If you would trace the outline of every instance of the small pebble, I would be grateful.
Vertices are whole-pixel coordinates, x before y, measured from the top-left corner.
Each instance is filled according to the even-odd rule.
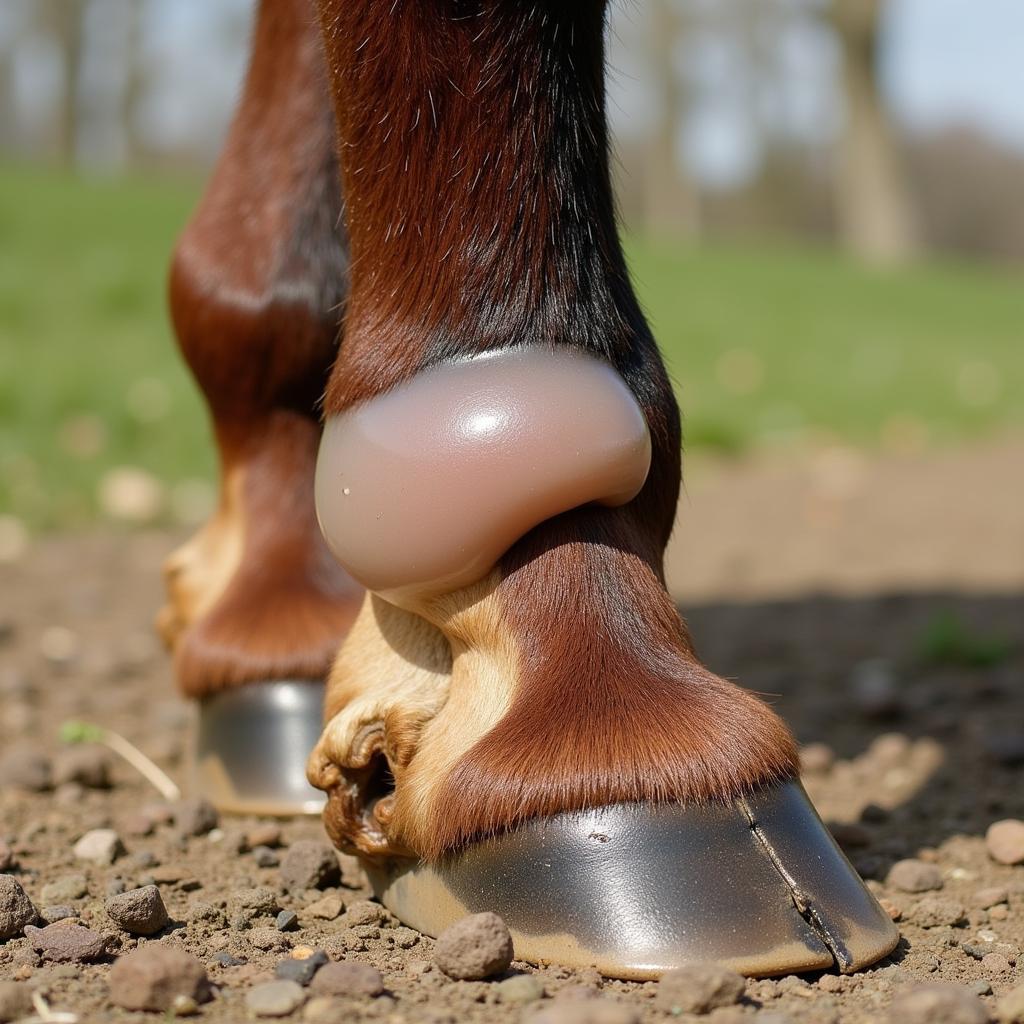
[[[294,911],[288,910],[283,910],[276,916],[275,925],[278,931],[285,932],[296,929],[298,925],[298,916]]]
[[[116,832],[110,829],[95,829],[85,833],[74,846],[73,851],[74,855],[77,859],[103,866],[110,866],[125,851],[120,838]]]
[[[521,974],[503,980],[497,983],[495,987],[496,999],[501,1003],[521,1005],[534,1002],[542,998],[544,994],[544,987],[540,980],[533,975]]]
[[[117,1005],[126,1009],[165,1012],[171,1009],[179,996],[191,999],[198,1004],[206,1001],[210,996],[210,988],[205,969],[195,957],[175,946],[158,943],[150,943],[118,959],[109,973],[110,998]]]
[[[257,985],[246,993],[245,1002],[249,1011],[257,1017],[286,1017],[296,1010],[307,1000],[303,987],[294,981],[276,980]]]
[[[281,861],[280,876],[285,889],[293,892],[311,889],[322,889],[337,883],[340,878],[340,868],[334,848],[325,842],[317,840],[300,840],[289,847]]]
[[[80,963],[96,961],[106,956],[110,943],[109,937],[82,926],[64,923],[55,923],[42,928],[26,926],[25,933],[33,948],[42,954],[45,959],[60,963]]]
[[[1006,819],[993,823],[988,829],[986,835],[986,846],[990,856],[998,863],[1011,866],[1024,863],[1024,821],[1013,819]]]
[[[1007,902],[1008,894],[1006,888],[997,886],[991,886],[977,891],[974,895],[972,901],[975,907],[981,909],[989,909],[999,904]]]
[[[22,934],[23,930],[38,918],[37,909],[25,892],[19,881],[11,875],[0,875],[0,942]]]
[[[658,984],[656,1006],[673,1014],[688,1013],[707,1013],[717,1008],[736,1004],[744,993],[745,983],[742,975],[713,963],[697,963],[665,973]]]
[[[886,1019],[894,1024],[987,1024],[989,1017],[985,1008],[978,998],[962,986],[948,983],[930,982],[904,989],[897,994],[890,1007]]]
[[[497,914],[486,912],[465,917],[441,933],[436,942],[434,952],[434,962],[447,976],[460,980],[480,980],[508,970],[513,958],[513,945],[511,935],[503,920]]]
[[[946,926],[954,926],[965,919],[965,909],[958,901],[939,895],[929,895],[920,900],[910,911],[909,920],[923,928],[932,928]]]
[[[890,870],[886,880],[887,885],[900,891],[908,893],[919,893],[927,891],[941,889],[943,885],[943,880],[941,872],[934,864],[930,864],[914,859],[899,860]]]
[[[252,849],[252,855],[258,867],[265,868],[269,868],[278,866],[280,859],[278,855],[274,850],[267,846],[258,846]]]
[[[293,981],[304,986],[308,986],[319,969],[328,963],[328,958],[325,952],[319,950],[302,959],[288,958],[279,962],[275,968],[275,975],[278,979]]]
[[[41,898],[44,903],[58,903],[74,901],[85,897],[89,891],[86,877],[81,874],[72,874],[62,876],[42,887]]]
[[[199,836],[207,834],[217,826],[219,819],[219,815],[216,809],[210,802],[202,798],[192,798],[179,801],[173,807],[173,820],[176,827],[186,836]]]
[[[134,935],[152,935],[164,928],[169,922],[169,917],[159,890],[155,885],[148,885],[106,899],[105,908],[108,915],[122,930]]]
[[[331,921],[339,917],[344,909],[344,903],[339,897],[332,895],[327,895],[306,908],[306,912],[312,917],[322,920]]]
[[[237,957],[227,952],[222,951],[215,954],[214,959],[221,967],[232,967],[243,966],[248,962],[246,959]]]
[[[71,907],[64,905],[45,906],[40,915],[43,921],[47,924],[53,924],[59,921],[71,919],[77,916],[76,911]]]
[[[346,921],[350,927],[377,925],[381,923],[386,919],[387,913],[380,904],[367,900],[357,900],[350,905],[346,913]]]
[[[1012,968],[1006,957],[999,953],[995,952],[991,952],[984,955],[981,960],[981,965],[988,973],[997,975],[1009,973]]]
[[[282,844],[282,834],[279,826],[271,823],[256,825],[245,834],[249,846],[254,850],[259,847],[276,848]]]
[[[345,961],[338,963],[328,963],[317,970],[310,984],[310,992],[320,995],[375,997],[384,992],[384,982],[380,971],[370,965],[353,961]]]
[[[16,859],[10,847],[0,839],[0,873],[6,872],[15,865]]]

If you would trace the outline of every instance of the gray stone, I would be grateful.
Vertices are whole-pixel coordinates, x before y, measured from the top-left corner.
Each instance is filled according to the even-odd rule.
[[[251,1013],[258,1017],[286,1017],[299,1008],[305,1002],[306,994],[302,986],[293,981],[283,980],[261,983],[246,993],[246,1006]]]
[[[200,798],[192,798],[177,802],[173,807],[173,819],[176,826],[184,835],[191,836],[205,835],[217,827],[219,820],[219,815],[215,807],[207,800]]]
[[[504,922],[497,914],[485,912],[465,917],[448,928],[438,937],[434,951],[434,962],[447,976],[460,980],[480,980],[508,970],[514,955],[512,938]]]
[[[171,1009],[179,996],[194,1000],[198,1005],[210,997],[210,986],[204,967],[197,959],[178,947],[156,943],[150,943],[116,960],[110,972],[109,979],[110,999],[117,1005],[126,1009],[165,1012]]]
[[[742,976],[737,973],[714,963],[696,963],[665,973],[658,985],[656,1006],[673,1014],[688,1013],[707,1013],[717,1008],[736,1004],[744,994],[745,982]]]
[[[317,840],[300,840],[289,847],[281,861],[280,876],[284,887],[289,891],[300,891],[308,889],[322,889],[335,884],[340,880],[340,868],[334,848],[325,842]]]
[[[304,986],[308,986],[319,969],[328,963],[327,954],[321,950],[317,950],[310,956],[303,959],[288,958],[279,962],[275,968],[275,977],[282,980],[290,980]]]
[[[298,916],[293,910],[282,910],[277,916],[275,920],[275,927],[282,932],[294,930],[298,927]]]
[[[22,934],[25,927],[39,918],[36,908],[25,892],[19,881],[11,875],[0,875],[0,942]]]
[[[941,889],[943,885],[942,874],[936,866],[916,859],[907,859],[896,862],[890,870],[886,880],[888,886],[907,893],[917,893]]]
[[[106,899],[105,908],[108,915],[122,930],[134,935],[152,935],[164,928],[169,922],[169,917],[159,890],[155,885],[147,885]]]

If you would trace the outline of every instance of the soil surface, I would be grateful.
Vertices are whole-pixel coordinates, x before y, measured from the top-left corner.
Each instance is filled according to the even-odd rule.
[[[995,1018],[1002,997],[1024,982],[1024,867],[999,864],[986,848],[986,830],[998,819],[1024,819],[1024,541],[1019,502],[1011,515],[990,488],[1021,489],[1020,461],[1003,458],[1000,469],[962,456],[963,466],[917,467],[919,487],[906,485],[907,469],[834,453],[825,469],[717,468],[691,479],[686,530],[672,565],[695,570],[683,591],[684,609],[705,660],[718,671],[770,697],[804,744],[806,787],[845,850],[899,923],[904,938],[891,958],[851,978],[831,973],[747,982],[739,1001],[700,1018],[722,1024],[762,1020],[763,1024],[984,1019],[889,1007],[915,982],[954,982]],[[180,538],[163,532],[99,533],[37,540],[19,560],[0,567],[0,810],[0,872],[13,873],[40,911],[58,906],[110,939],[110,954],[96,963],[54,963],[36,954],[28,937],[0,940],[0,982],[18,980],[79,1021],[158,1020],[162,1015],[117,1009],[110,1001],[109,978],[115,956],[152,943],[181,946],[204,964],[216,994],[198,1009],[199,1019],[220,1022],[251,1019],[247,996],[298,946],[324,950],[329,959],[366,963],[381,970],[385,992],[314,1001],[306,989],[286,1019],[404,1022],[520,1022],[544,1011],[547,1021],[655,1022],[692,1019],[666,1008],[657,983],[606,981],[591,973],[515,964],[495,981],[451,981],[433,963],[433,944],[368,903],[356,864],[342,857],[342,883],[308,891],[285,891],[278,864],[299,840],[323,838],[318,821],[280,822],[280,840],[268,820],[223,818],[209,833],[189,835],[167,817],[157,792],[125,763],[111,760],[109,786],[96,789],[96,760],[70,765],[58,731],[67,719],[83,719],[119,731],[170,773],[180,777],[190,710],[174,694],[170,665],[149,626],[160,599],[159,562]],[[132,936],[107,915],[108,894],[155,883],[171,921],[149,938]],[[125,849],[108,865],[82,861],[73,849],[87,830],[113,828]],[[37,793],[16,784],[14,776],[56,767],[56,784]],[[274,913],[244,908],[254,886],[270,889]],[[277,931],[277,909],[295,913],[293,930]],[[534,974],[540,986],[503,983],[518,974]],[[589,995],[612,1004],[602,1009],[579,1001]],[[900,519],[901,502],[917,522]],[[768,593],[806,594],[770,600]]]

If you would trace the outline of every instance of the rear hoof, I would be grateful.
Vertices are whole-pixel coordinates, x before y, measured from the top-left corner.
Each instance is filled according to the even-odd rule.
[[[752,977],[834,968],[849,974],[891,953],[900,935],[829,835],[799,783],[787,783],[726,804],[697,806],[621,804],[539,820],[470,847],[435,864],[391,861],[389,866],[364,863],[381,901],[407,924],[434,936],[466,914],[489,910],[502,915],[513,935],[517,960],[594,968],[611,977],[644,979],[691,962],[713,960]]]
[[[306,760],[321,734],[324,684],[310,681],[279,681],[242,685],[199,700],[191,769],[191,793],[209,800],[224,813],[280,816],[317,815],[323,811],[325,795],[308,784],[305,773]]]

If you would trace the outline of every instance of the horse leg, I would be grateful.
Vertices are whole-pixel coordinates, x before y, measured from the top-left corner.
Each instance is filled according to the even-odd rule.
[[[220,459],[220,502],[210,522],[164,565],[169,600],[157,623],[174,654],[177,679],[184,694],[200,700],[199,784],[220,806],[285,812],[320,803],[302,775],[302,763],[319,730],[322,686],[339,643],[356,613],[362,592],[328,554],[315,521],[312,477],[321,430],[318,407],[338,345],[340,312],[347,286],[347,253],[342,229],[333,115],[330,110],[320,36],[310,0],[263,0],[258,11],[249,70],[227,141],[202,200],[176,246],[170,278],[170,305],[179,344],[209,406]],[[298,738],[280,748],[286,732]]]
[[[703,667],[664,585],[662,561],[680,485],[679,416],[661,360],[630,286],[615,226],[608,168],[603,79],[604,3],[317,0],[337,121],[352,260],[344,343],[328,387],[316,486],[320,520],[333,551],[374,593],[374,615],[348,640],[328,685],[329,722],[309,764],[310,780],[328,792],[327,825],[337,843],[362,855],[385,902],[407,921],[433,933],[468,910],[499,910],[512,927],[520,958],[597,965],[611,975],[642,976],[694,959],[720,959],[754,975],[868,963],[892,949],[897,933],[830,840],[799,787],[794,743],[767,705]],[[357,680],[363,647],[395,668],[374,704]]]

